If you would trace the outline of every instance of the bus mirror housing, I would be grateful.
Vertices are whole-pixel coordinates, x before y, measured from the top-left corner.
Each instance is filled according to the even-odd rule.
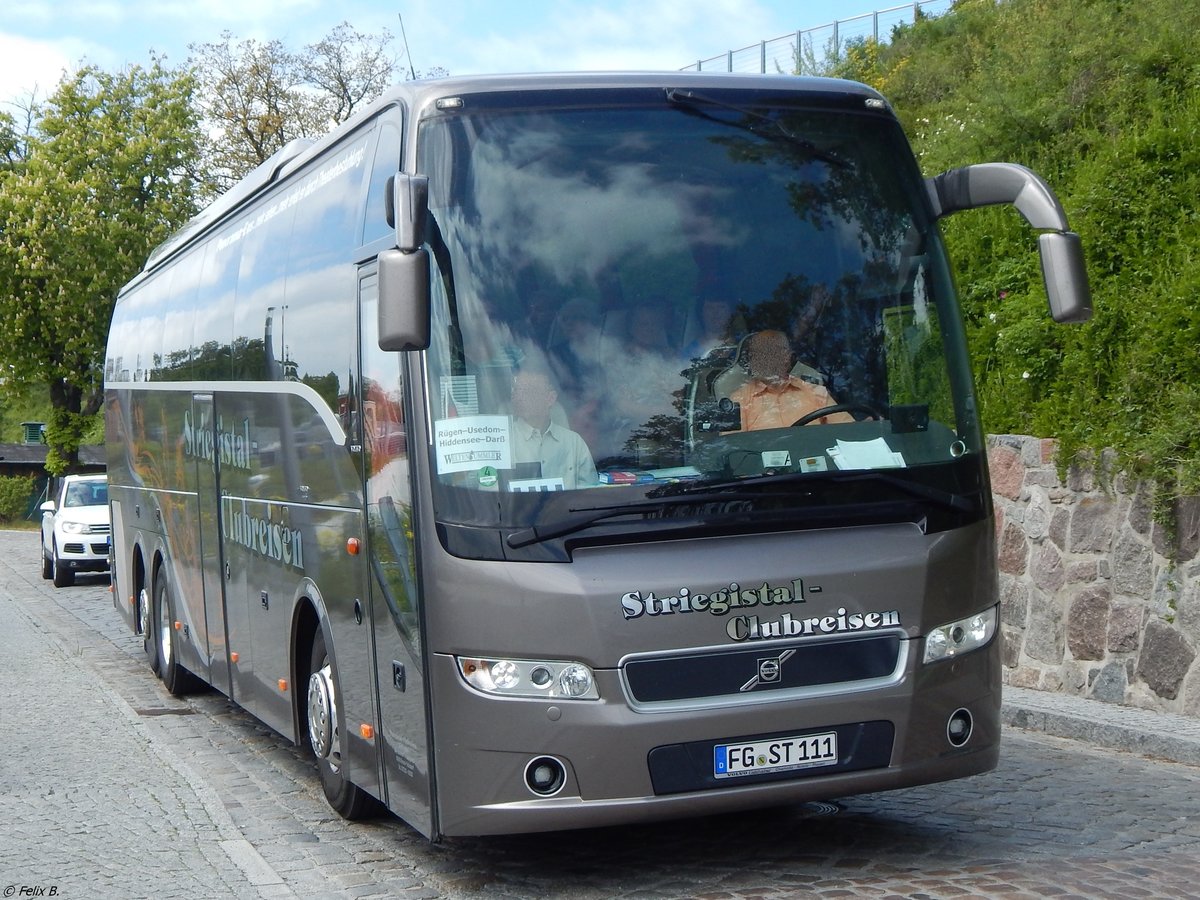
[[[426,176],[400,174],[392,176],[391,207],[388,211],[390,223],[395,225],[396,247],[403,252],[413,252],[422,246],[428,212],[428,196],[429,182]]]
[[[430,343],[430,265],[428,252],[423,248],[406,253],[398,249],[382,251],[378,258],[378,344],[382,351],[405,351],[427,349]]]
[[[1039,246],[1044,280],[1051,315],[1057,323],[1081,323],[1090,319],[1092,311],[1090,294],[1080,237],[1072,232],[1047,232],[1039,235]]]
[[[952,170],[926,179],[926,187],[935,213],[939,218],[958,211],[997,204],[1012,204],[1032,227],[1047,232],[1039,235],[1039,250],[1050,312],[1056,323],[1078,323],[1088,321],[1092,312],[1091,296],[1079,236],[1070,230],[1065,212],[1054,193],[1042,179],[1026,167],[1009,163],[984,163]]]
[[[428,251],[423,247],[428,208],[428,177],[399,173],[389,179],[386,209],[388,221],[395,229],[396,249],[380,252],[378,259],[378,344],[383,351],[404,351],[426,349],[430,342],[430,265]]]

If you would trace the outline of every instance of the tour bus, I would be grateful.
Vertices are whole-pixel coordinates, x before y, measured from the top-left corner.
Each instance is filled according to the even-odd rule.
[[[317,142],[288,145],[158,247],[116,300],[105,366],[115,603],[171,695],[209,686],[311,753],[331,806],[348,819],[388,809],[428,837],[556,830],[728,812],[944,781],[991,770],[998,760],[1001,658],[989,475],[960,309],[937,221],[952,211],[1009,202],[1037,229],[1050,312],[1057,321],[1085,321],[1091,310],[1080,244],[1050,188],[1018,164],[980,164],[924,179],[889,102],[861,83],[796,77],[663,73],[471,77],[404,83]],[[755,349],[765,334],[779,350],[771,367]]]

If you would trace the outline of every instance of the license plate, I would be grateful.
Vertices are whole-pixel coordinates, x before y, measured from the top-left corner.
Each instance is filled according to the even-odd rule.
[[[714,774],[718,779],[816,767],[836,764],[838,760],[836,732],[824,733],[721,745],[714,747]]]

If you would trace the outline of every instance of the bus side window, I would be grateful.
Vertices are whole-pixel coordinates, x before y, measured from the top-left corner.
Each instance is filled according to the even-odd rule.
[[[401,148],[401,132],[397,122],[389,120],[381,124],[372,167],[366,203],[363,244],[368,244],[391,235],[394,229],[386,222],[385,202],[388,180],[399,171]]]

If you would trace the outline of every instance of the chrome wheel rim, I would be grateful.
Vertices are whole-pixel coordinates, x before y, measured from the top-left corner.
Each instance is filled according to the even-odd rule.
[[[327,658],[321,667],[310,676],[308,689],[307,720],[310,742],[314,752],[317,757],[328,762],[334,771],[338,770],[339,755],[335,748],[338,734],[338,715],[336,701],[332,683],[332,670]]]
[[[164,591],[160,599],[158,612],[159,616],[159,644],[160,658],[164,667],[169,667],[172,659],[171,625],[166,594]]]

